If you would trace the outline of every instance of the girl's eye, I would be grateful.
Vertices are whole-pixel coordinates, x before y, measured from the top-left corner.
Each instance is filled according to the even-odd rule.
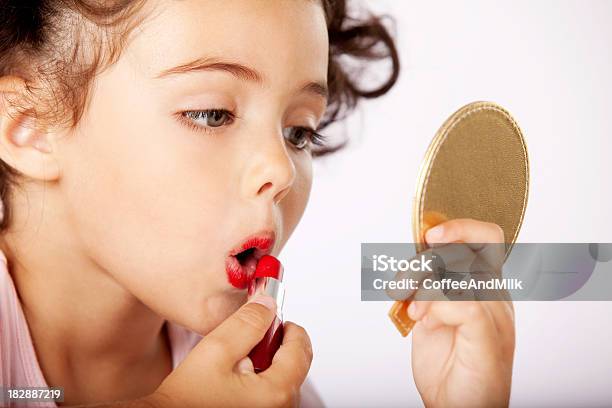
[[[210,110],[188,111],[181,113],[193,123],[200,127],[209,128],[216,128],[230,123],[234,118],[233,114],[229,111],[224,109],[208,109]]]
[[[323,145],[326,137],[318,133],[313,129],[306,127],[288,127],[283,130],[283,135],[287,141],[294,145],[294,147],[300,150],[305,148],[310,143],[317,145]]]

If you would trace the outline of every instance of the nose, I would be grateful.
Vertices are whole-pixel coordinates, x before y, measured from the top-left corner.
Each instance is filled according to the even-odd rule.
[[[272,200],[275,203],[279,203],[286,195],[290,190],[295,180],[296,170],[292,159],[288,151],[281,132],[279,131],[272,137],[261,137],[259,143],[253,147],[252,151],[247,160],[249,164],[246,168],[244,176],[243,191],[248,198],[261,197]]]

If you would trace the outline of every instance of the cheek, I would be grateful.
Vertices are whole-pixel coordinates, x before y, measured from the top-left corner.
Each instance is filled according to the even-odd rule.
[[[308,202],[312,184],[312,160],[310,156],[306,154],[301,154],[294,159],[294,163],[296,170],[296,177],[290,192],[285,197],[280,204],[283,220],[283,244],[288,240],[301,218]]]
[[[66,210],[88,256],[127,290],[161,315],[169,318],[175,313],[175,321],[205,307],[208,298],[227,289],[223,254],[226,249],[214,236],[216,220],[228,219],[228,209],[223,204],[227,181],[215,176],[214,151],[210,152],[211,160],[194,154],[192,146],[176,139],[185,136],[167,124],[137,122],[116,112],[108,111],[100,117],[113,118],[105,124],[91,119],[81,134],[76,135],[67,148],[67,158],[62,181],[64,186]],[[224,302],[219,299],[215,307]]]

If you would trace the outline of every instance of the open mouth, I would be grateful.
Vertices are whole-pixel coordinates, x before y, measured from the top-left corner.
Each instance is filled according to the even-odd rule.
[[[236,258],[243,267],[244,267],[249,264],[255,259],[256,260],[260,258],[261,256],[256,257],[255,252],[260,251],[253,247],[239,253],[235,255]]]
[[[235,287],[241,289],[245,289],[252,278],[255,272],[258,260],[264,255],[270,253],[274,243],[274,232],[265,232],[250,237],[245,240],[233,250],[229,254],[226,261],[226,272],[230,283]]]
[[[240,270],[241,274],[245,276],[248,282],[250,277],[252,277],[255,271],[257,263],[259,259],[263,255],[262,251],[253,247],[234,255],[234,257],[238,262],[240,266]]]

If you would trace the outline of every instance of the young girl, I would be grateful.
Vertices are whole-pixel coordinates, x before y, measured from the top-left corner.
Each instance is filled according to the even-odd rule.
[[[321,403],[306,381],[312,355],[309,337],[300,326],[286,322],[283,342],[270,368],[256,375],[247,356],[273,320],[274,306],[267,296],[246,304],[245,286],[258,258],[267,252],[278,256],[300,219],[310,194],[312,157],[334,151],[317,131],[346,115],[360,98],[381,96],[394,84],[399,70],[394,43],[378,18],[351,19],[342,0],[47,0],[43,1],[1,0],[0,6],[0,189],[3,205],[0,274],[0,385],[4,387],[64,387],[64,405],[103,403],[107,406],[162,407],[215,406],[289,406],[299,402],[301,388],[304,405]],[[500,302],[413,302],[411,316],[418,321],[413,338],[413,374],[419,390],[427,406],[499,406],[508,404],[514,344],[512,305]],[[497,242],[503,238],[497,226],[472,220],[455,220],[429,232],[428,242]],[[340,62],[351,56],[354,61],[391,58],[392,74],[382,86],[360,85]]]

